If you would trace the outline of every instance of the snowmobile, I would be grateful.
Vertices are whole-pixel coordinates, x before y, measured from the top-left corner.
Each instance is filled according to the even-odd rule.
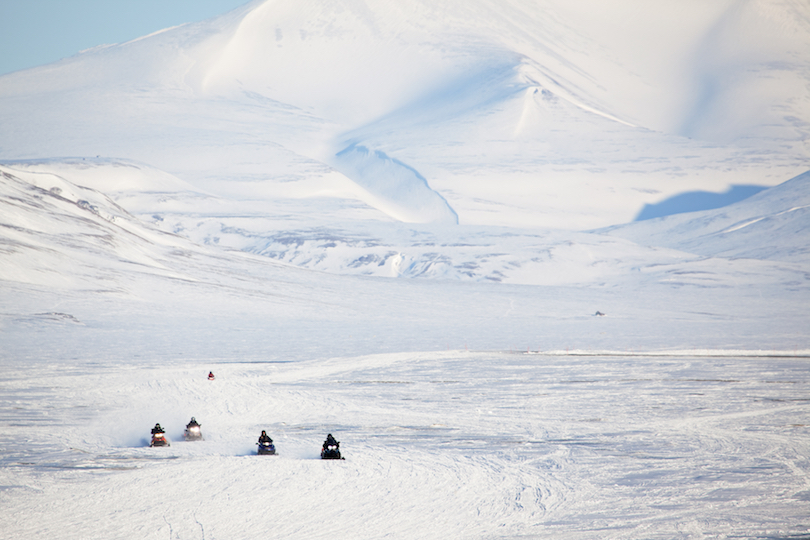
[[[169,442],[165,436],[165,432],[157,432],[153,433],[151,438],[150,447],[155,447],[170,446]]]
[[[183,434],[185,441],[194,441],[203,440],[203,437],[201,433],[201,424],[198,424],[192,416],[191,422],[185,426],[186,428]]]
[[[331,433],[326,436],[327,437],[323,444],[321,454],[321,459],[342,459],[339,449],[339,442],[335,440]]]
[[[257,443],[258,447],[258,455],[276,455],[276,450],[274,444],[271,442],[260,442],[262,443]]]
[[[165,436],[165,432],[158,422],[151,431],[152,436],[150,444],[150,447],[163,446],[171,446]]]
[[[321,459],[342,459],[338,444],[328,444],[323,447],[321,454]]]

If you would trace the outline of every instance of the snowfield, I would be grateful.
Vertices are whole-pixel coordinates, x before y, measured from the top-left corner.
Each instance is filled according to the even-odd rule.
[[[327,538],[336,535],[358,538],[683,538],[707,537],[796,538],[807,534],[808,475],[808,374],[806,357],[594,357],[452,351],[345,357],[294,362],[151,364],[75,363],[69,367],[37,364],[3,377],[5,416],[12,416],[2,436],[2,526],[6,539],[54,536],[66,538]],[[340,439],[345,462],[320,461],[318,451],[327,431]],[[173,445],[167,448],[146,448],[149,429],[157,420],[166,428]],[[181,429],[193,414],[202,423],[205,442],[182,442]],[[279,456],[256,456],[254,443],[263,428],[274,438]],[[207,381],[209,367],[218,378]]]
[[[171,28],[127,43],[97,47],[56,63],[0,77],[0,530],[3,539],[155,539],[344,538],[585,539],[810,538],[810,145],[810,11],[805,3],[788,0],[649,2],[581,0],[406,0],[255,0],[217,18]],[[345,461],[321,461],[318,452],[328,432],[340,441]],[[255,443],[263,429],[275,440],[278,456],[257,456]],[[149,448],[149,430],[158,422],[166,428],[171,447]],[[182,430],[193,415],[201,423],[205,441],[183,442]]]

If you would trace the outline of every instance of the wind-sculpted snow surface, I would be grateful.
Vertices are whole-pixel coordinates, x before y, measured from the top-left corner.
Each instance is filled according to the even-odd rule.
[[[407,223],[429,223],[458,224],[458,216],[442,197],[430,188],[426,179],[415,170],[380,151],[372,151],[362,146],[352,145],[336,154],[337,168],[367,191],[370,196],[369,204],[381,210],[395,219]]]
[[[810,471],[806,358],[591,357],[451,352],[312,359],[306,362],[121,364],[78,359],[69,365],[36,364],[6,372],[0,384],[3,428],[0,438],[1,527],[6,540],[54,536],[62,538],[333,538],[336,534],[359,539],[408,538],[797,538],[807,534],[806,507],[810,494],[806,479]],[[340,440],[345,462],[322,462],[317,455],[327,432]],[[173,444],[167,448],[147,448],[147,436],[154,422],[161,422]],[[204,425],[205,442],[183,442],[180,433],[192,415]],[[274,439],[279,456],[257,456],[254,443],[262,429]],[[206,379],[209,368],[217,374],[214,382]]]

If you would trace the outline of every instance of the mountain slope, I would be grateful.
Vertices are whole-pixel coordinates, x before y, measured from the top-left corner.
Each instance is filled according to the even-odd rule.
[[[722,209],[668,216],[663,218],[609,228],[604,232],[646,244],[671,248],[707,256],[719,256],[733,258],[747,258],[800,263],[806,264],[810,258],[810,248],[807,244],[810,228],[810,172],[806,172],[778,186],[769,189]]]
[[[0,280],[61,288],[97,287],[103,282],[117,289],[126,278],[116,279],[112,276],[127,274],[127,269],[182,278],[168,268],[165,261],[172,251],[188,241],[146,226],[103,194],[88,188],[75,185],[55,175],[26,173],[7,167],[0,167],[2,193],[0,199],[3,205],[2,219],[4,254],[4,263],[0,269]]]
[[[556,343],[587,334],[589,343],[641,341],[659,345],[684,338],[660,334],[672,311],[688,325],[696,343],[764,339],[759,329],[764,317],[783,321],[776,335],[791,334],[795,308],[807,295],[804,212],[787,205],[807,192],[803,179],[785,185],[796,193],[766,190],[734,207],[605,230],[596,227],[629,221],[643,202],[698,188],[709,191],[727,183],[780,184],[786,172],[806,165],[796,147],[776,139],[761,146],[722,145],[647,128],[610,98],[609,83],[627,86],[627,67],[600,61],[621,48],[613,31],[594,32],[592,18],[554,3],[542,14],[515,0],[495,16],[493,3],[477,0],[454,12],[457,3],[392,8],[377,2],[290,3],[254,2],[214,20],[172,29],[125,44],[95,50],[58,64],[0,78],[2,156],[37,158],[13,161],[4,157],[7,257],[1,271],[10,292],[30,289],[115,290],[153,306],[171,298],[169,313],[206,313],[209,299],[234,310],[244,298],[273,298],[271,304],[249,302],[248,311],[283,326],[327,320],[323,332],[350,348],[357,324],[368,338],[403,324],[439,348],[444,335],[461,336],[486,325],[489,346],[511,336],[536,335],[536,321],[565,327]],[[432,57],[442,75],[409,79],[407,95],[381,92],[376,103],[387,111],[351,121],[330,112],[325,95],[346,106],[366,100],[368,86],[303,85],[297,94],[295,75],[309,67],[328,84],[339,70],[292,61],[331,48],[343,52],[363,49],[395,71],[394,50]],[[724,9],[689,11],[684,38],[668,34],[662,45],[680,44],[671,54],[681,54]],[[625,312],[604,335],[582,330],[596,311]],[[786,102],[764,93],[761,102],[802,114],[801,92]],[[768,215],[785,221],[777,248],[764,228]],[[362,68],[366,58],[343,54],[335,67]],[[462,323],[443,322],[447,308],[469,312]],[[226,66],[243,48],[249,52],[245,65]],[[8,292],[18,310],[27,305],[26,294]],[[655,19],[643,10],[637,28]],[[755,4],[789,11],[790,4]],[[744,133],[749,144],[757,140],[756,130]],[[287,82],[275,89],[272,83],[281,74]],[[491,28],[480,17],[492,13]],[[93,157],[111,152],[124,158]],[[100,300],[91,293],[87,307]]]
[[[95,49],[56,64],[0,77],[0,155],[3,159],[108,156],[138,160],[175,174],[200,190],[228,198],[266,200],[269,212],[282,199],[295,205],[323,195],[363,203],[396,220],[430,220],[412,206],[402,214],[381,196],[394,178],[383,172],[378,185],[340,163],[339,153],[360,145],[414,171],[464,224],[587,229],[629,221],[645,206],[689,190],[725,191],[734,184],[775,185],[803,171],[806,161],[810,32],[800,4],[787,1],[665,3],[603,2],[454,1],[439,4],[418,0],[397,4],[375,0],[255,1],[216,19],[171,29],[124,44]],[[321,214],[320,200],[304,211]]]

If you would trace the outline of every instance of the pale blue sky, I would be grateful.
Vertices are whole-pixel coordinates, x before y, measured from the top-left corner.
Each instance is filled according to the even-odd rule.
[[[248,2],[250,0],[0,0],[0,75],[11,72],[50,63],[75,54],[82,50],[103,44],[121,43],[166,28],[188,22],[203,20],[226,12]]]

